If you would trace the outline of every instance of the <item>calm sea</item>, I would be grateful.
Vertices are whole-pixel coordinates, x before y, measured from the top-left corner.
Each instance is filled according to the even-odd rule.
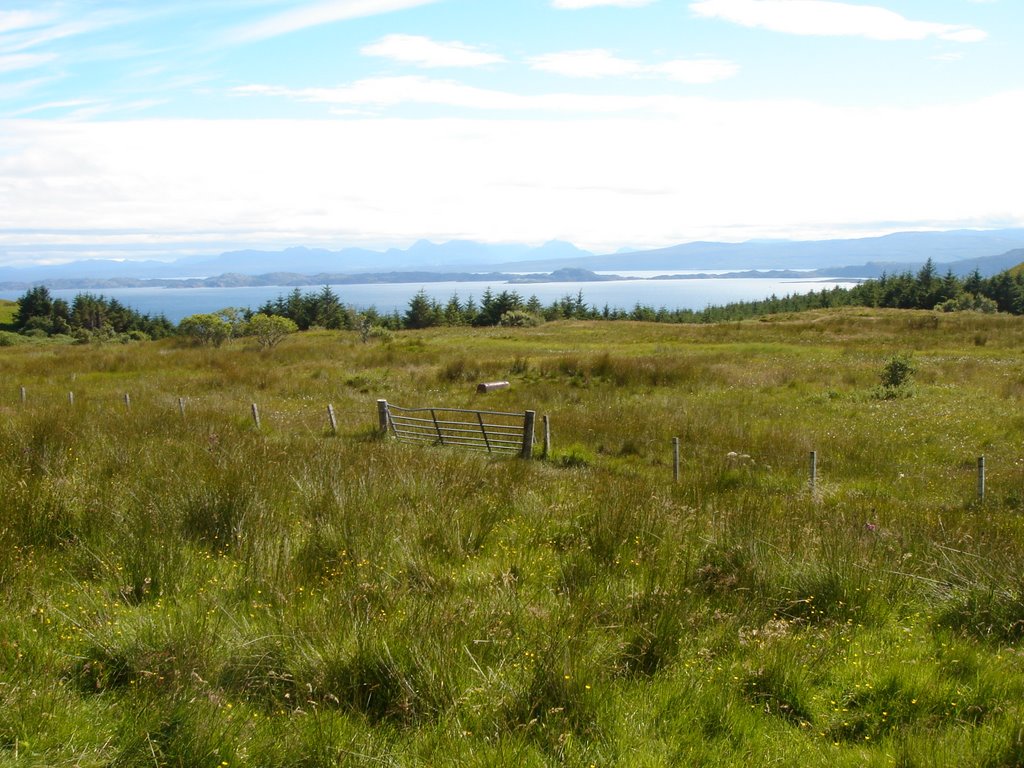
[[[380,312],[405,311],[411,298],[422,288],[428,296],[444,303],[455,293],[463,301],[472,296],[478,303],[487,286],[495,293],[505,290],[515,290],[525,299],[535,295],[545,305],[568,295],[575,296],[581,290],[585,301],[590,306],[630,309],[637,304],[670,309],[702,309],[708,306],[806,293],[841,286],[847,287],[857,282],[846,279],[829,279],[719,278],[711,277],[698,279],[628,280],[601,282],[569,282],[526,284],[467,282],[411,283],[331,286],[343,303],[362,309],[373,306]],[[163,314],[174,323],[191,314],[210,312],[227,307],[257,308],[264,303],[291,292],[292,288],[271,286],[236,288],[121,288],[90,292],[112,298],[141,312],[154,315]],[[79,289],[51,290],[51,295],[69,300],[84,290]],[[25,291],[0,291],[0,298],[16,299]],[[627,276],[646,277],[659,273],[636,272]],[[319,288],[303,287],[302,292],[316,292]]]

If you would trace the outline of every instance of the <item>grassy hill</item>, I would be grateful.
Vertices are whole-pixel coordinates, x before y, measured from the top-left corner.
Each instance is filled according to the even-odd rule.
[[[6,329],[13,322],[14,316],[17,310],[17,302],[0,299],[0,330]]]
[[[1021,461],[1024,318],[844,309],[709,326],[560,322],[529,329],[436,329],[363,344],[355,333],[309,332],[265,353],[239,341],[217,349],[155,344],[0,348],[5,387],[0,400],[0,765],[607,765],[1010,766],[1024,763],[1024,679],[1018,649],[1024,630],[1024,465]],[[450,448],[406,446],[376,435],[376,399],[407,406],[447,406],[548,414],[554,450],[546,460],[500,459]],[[879,375],[908,354],[913,381],[884,390]],[[508,378],[512,388],[482,397],[476,382]],[[673,483],[671,444],[681,438],[681,482]],[[978,498],[977,459],[986,456],[986,496]],[[809,489],[809,452],[817,451],[818,483]],[[328,402],[341,418],[337,436],[326,425]],[[258,403],[262,428],[249,415]]]
[[[1024,263],[1019,263],[1007,270],[1011,275],[1016,276],[1021,274],[1024,270]],[[1024,257],[1024,250],[1018,250],[1011,253],[1018,254],[1022,257]]]

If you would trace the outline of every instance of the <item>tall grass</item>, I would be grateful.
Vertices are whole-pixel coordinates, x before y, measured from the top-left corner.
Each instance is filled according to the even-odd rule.
[[[355,334],[317,332],[290,339],[268,355],[240,345],[205,351],[164,342],[114,347],[0,349],[7,388],[0,403],[0,765],[612,765],[783,763],[815,765],[1015,765],[1021,763],[1024,680],[1016,663],[1024,620],[1019,399],[1024,373],[1017,356],[1024,326],[1018,319],[848,310],[707,327],[565,322],[528,329],[449,329],[400,334],[388,344],[362,344]],[[548,413],[555,444],[549,462],[498,458],[446,449],[405,446],[374,435],[376,397],[407,406],[437,405]],[[911,353],[915,371],[911,396],[882,400],[873,394],[888,358]],[[977,500],[974,470],[980,454],[989,458],[988,496]],[[476,378],[510,378],[512,388],[481,397]],[[672,483],[671,437],[682,439],[682,479]],[[819,452],[819,483],[808,489],[807,454]],[[328,402],[342,418],[338,436],[326,427]],[[264,419],[258,431],[248,412],[255,401]]]

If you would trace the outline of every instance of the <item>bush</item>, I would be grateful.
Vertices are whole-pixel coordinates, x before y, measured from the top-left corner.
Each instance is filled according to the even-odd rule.
[[[595,460],[594,454],[586,447],[578,443],[574,443],[553,455],[552,460],[556,465],[566,468],[586,468],[591,466]]]
[[[391,343],[394,339],[394,335],[391,330],[383,326],[366,324],[360,328],[360,335],[362,343],[367,343],[372,340],[375,340],[385,344]]]
[[[291,319],[282,316],[259,313],[252,316],[245,327],[246,334],[255,337],[260,347],[267,350],[275,346],[288,335],[298,331],[298,325]]]
[[[0,331],[0,347],[8,347],[26,343],[26,339],[21,335],[7,331]]]
[[[881,385],[886,390],[894,391],[906,389],[910,385],[915,369],[909,354],[894,355],[887,361],[880,375]]]
[[[543,322],[542,318],[532,313],[520,310],[513,310],[503,313],[499,320],[499,325],[505,327],[535,327],[539,325]]]
[[[202,313],[188,316],[181,320],[178,327],[179,334],[188,338],[197,344],[219,347],[232,336],[232,328],[229,322],[217,314],[211,313]]]
[[[936,309],[945,312],[970,311],[988,314],[994,313],[998,311],[998,305],[994,300],[984,296],[968,292],[964,292],[953,298],[947,300],[937,305]]]

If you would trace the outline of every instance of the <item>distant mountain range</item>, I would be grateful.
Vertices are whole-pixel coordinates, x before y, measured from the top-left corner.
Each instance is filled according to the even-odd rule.
[[[919,267],[929,259],[942,266],[956,264],[958,269],[974,270],[974,263],[981,269],[992,268],[987,259],[996,260],[1008,251],[1024,247],[1024,228],[992,230],[960,230],[941,232],[902,232],[879,237],[812,241],[754,240],[741,243],[695,242],[659,249],[601,256],[587,255],[574,260],[541,260],[516,263],[516,269],[543,270],[564,267],[580,267],[592,270],[642,270],[805,269],[828,270],[832,275],[836,268],[852,268],[861,273],[864,265],[871,265],[875,274]],[[512,264],[496,264],[494,268],[509,270]]]
[[[566,261],[594,255],[568,243],[553,241],[539,247],[520,245],[495,245],[466,241],[452,241],[440,245],[423,240],[404,250],[391,249],[381,252],[358,248],[336,250],[296,247],[278,251],[243,250],[226,252],[215,257],[188,257],[171,261],[90,259],[61,264],[29,267],[0,267],[0,281],[5,282],[127,278],[140,279],[156,279],[199,278],[229,274],[258,275],[285,271],[301,275],[324,274],[352,274],[389,271],[430,272],[463,272],[492,271],[499,262],[515,263],[544,260]]]
[[[60,289],[104,290],[114,288],[225,288],[265,286],[302,287],[335,285],[396,284],[444,282],[531,284],[558,282],[600,282],[628,279],[616,275],[596,274],[587,270],[574,268],[557,270],[549,273],[457,272],[395,271],[383,273],[360,273],[356,274],[318,273],[310,275],[293,272],[273,272],[256,275],[229,273],[203,278],[95,278],[55,278],[44,281],[49,288]],[[0,289],[15,290],[29,287],[30,283],[0,282]],[[785,277],[803,277],[805,272],[786,272]],[[750,276],[750,273],[734,273],[740,275]]]
[[[961,277],[977,269],[986,277],[1024,262],[1024,228],[1011,229],[897,233],[881,237],[811,241],[757,240],[740,243],[693,242],[660,249],[597,255],[557,240],[539,247],[485,244],[471,241],[453,241],[437,244],[421,240],[406,250],[392,249],[382,252],[352,248],[337,251],[299,247],[276,251],[243,250],[224,253],[216,257],[190,257],[171,262],[147,261],[86,260],[59,265],[28,267],[0,267],[0,287],[11,290],[38,283],[67,288],[103,288],[158,284],[149,281],[193,279],[177,285],[313,285],[396,281],[395,273],[401,273],[403,281],[422,282],[471,279],[495,279],[495,273],[534,273],[518,281],[554,279],[543,274],[560,270],[607,271],[661,271],[817,270],[817,276],[866,277],[916,270],[930,258],[941,272],[951,271]]]

